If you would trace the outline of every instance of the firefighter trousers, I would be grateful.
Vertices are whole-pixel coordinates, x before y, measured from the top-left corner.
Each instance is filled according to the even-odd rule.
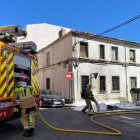
[[[22,108],[21,111],[21,122],[25,130],[26,129],[35,128],[35,115],[34,117],[35,111],[35,107],[31,107],[33,108]]]
[[[88,109],[89,112],[94,109],[92,107],[91,100],[89,99],[85,99],[86,105],[83,109],[85,111]]]

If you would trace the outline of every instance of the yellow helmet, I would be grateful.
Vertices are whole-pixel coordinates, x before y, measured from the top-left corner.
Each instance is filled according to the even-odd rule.
[[[89,88],[91,88],[91,84],[88,83],[87,86],[87,88],[91,89]]]

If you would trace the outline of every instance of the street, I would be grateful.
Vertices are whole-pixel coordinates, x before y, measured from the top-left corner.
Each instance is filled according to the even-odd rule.
[[[123,114],[121,115],[109,116],[99,117],[101,118],[96,118],[96,121],[105,124],[114,128],[121,131],[122,132],[122,136],[116,136],[104,135],[92,134],[78,133],[74,133],[62,132],[54,130],[51,128],[45,126],[41,121],[38,116],[37,114],[36,116],[36,128],[34,137],[30,138],[26,138],[22,136],[23,132],[23,129],[19,119],[9,122],[0,126],[0,138],[3,140],[23,140],[28,139],[33,140],[139,140],[140,138],[140,133],[139,135],[140,129],[140,114],[133,114],[125,115],[127,114]],[[69,107],[66,107],[62,108],[53,108],[41,109],[41,112],[45,119],[46,120],[52,125],[59,128],[70,129],[75,129],[88,130],[104,132],[105,131],[109,131],[91,122],[90,117],[82,112],[71,110],[73,109]]]

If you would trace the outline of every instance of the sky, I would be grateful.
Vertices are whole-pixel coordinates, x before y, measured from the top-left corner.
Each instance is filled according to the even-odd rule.
[[[85,32],[89,32],[93,33],[98,34],[106,30],[127,20],[140,14],[140,0],[1,0],[0,5],[1,12],[0,16],[1,18],[0,25],[8,25],[15,24],[23,28],[28,24],[46,23],[66,27]],[[136,42],[140,42],[140,17],[139,19],[109,33],[105,34],[105,36],[117,38]]]

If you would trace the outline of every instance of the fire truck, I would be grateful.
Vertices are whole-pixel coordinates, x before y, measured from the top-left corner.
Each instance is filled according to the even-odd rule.
[[[8,121],[9,120],[14,119],[20,116],[20,109],[18,97],[19,96],[14,93],[14,88],[16,87],[18,82],[18,78],[22,70],[28,76],[30,80],[30,85],[31,83],[34,88],[34,96],[37,104],[39,104],[39,90],[37,74],[37,58],[35,54],[36,54],[36,44],[30,41],[30,42],[17,43],[17,38],[25,38],[27,35],[26,31],[20,29],[18,26],[14,25],[9,25],[11,26],[0,26],[0,123],[4,121]]]

